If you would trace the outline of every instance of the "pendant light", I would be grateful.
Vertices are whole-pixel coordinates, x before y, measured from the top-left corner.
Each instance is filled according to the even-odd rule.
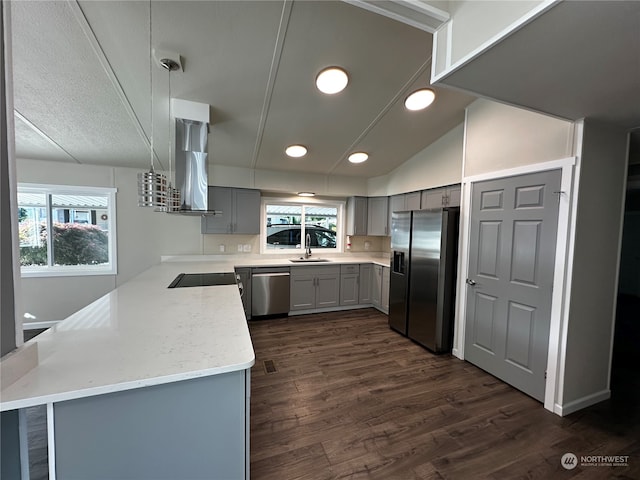
[[[172,120],[171,99],[171,72],[179,69],[180,68],[177,62],[169,58],[162,58],[160,61],[160,65],[168,71],[168,91],[169,119],[168,123],[169,129],[169,148],[168,152],[169,156],[169,183],[167,191],[167,195],[166,212],[175,212],[180,210],[181,204],[181,198],[180,191],[172,186],[173,169],[172,164],[172,160],[173,138],[172,134],[174,130],[171,124]]]
[[[150,157],[150,171],[138,174],[137,178],[138,190],[138,206],[143,207],[154,207],[163,208],[166,206],[167,186],[167,178],[162,174],[156,173],[154,167],[154,138],[153,115],[153,99],[152,50],[152,10],[151,6],[152,0],[149,0],[149,67],[150,89]]]

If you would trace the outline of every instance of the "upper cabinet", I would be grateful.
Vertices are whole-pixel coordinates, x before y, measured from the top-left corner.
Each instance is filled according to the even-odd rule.
[[[222,215],[208,216],[203,216],[201,222],[201,233],[222,234],[260,234],[260,191],[251,189],[209,186],[208,191],[209,208],[222,211]]]
[[[350,197],[347,201],[347,222],[346,235],[365,236],[381,236],[388,235],[388,197]]]
[[[421,209],[431,209],[445,207],[451,207],[460,206],[460,197],[461,189],[460,185],[453,185],[451,186],[431,189],[422,191],[421,202]]]
[[[389,197],[388,225],[391,226],[392,222],[392,216],[393,212],[403,211],[418,210],[421,208],[421,191],[395,195]]]
[[[347,222],[346,235],[362,236],[367,235],[368,211],[368,201],[367,197],[359,197],[349,197],[347,201]]]
[[[368,197],[368,212],[367,235],[374,236],[384,236],[389,234],[388,221],[388,197]]]

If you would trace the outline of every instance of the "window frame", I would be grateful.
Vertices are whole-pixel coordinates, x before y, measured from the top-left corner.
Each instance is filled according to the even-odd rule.
[[[337,211],[336,226],[337,226],[336,237],[336,248],[325,248],[311,247],[317,252],[322,252],[326,254],[336,254],[344,252],[344,240],[343,242],[345,228],[344,215],[346,205],[346,201],[334,199],[306,198],[302,202],[299,197],[273,197],[261,196],[260,236],[260,254],[267,254],[297,256],[304,252],[304,247],[299,248],[267,249],[267,217],[266,208],[268,204],[278,204],[303,207],[303,216],[305,206],[319,206],[336,207]],[[302,227],[301,229],[301,239],[302,237]]]
[[[97,265],[21,266],[21,277],[26,278],[75,276],[117,275],[117,267],[116,198],[117,188],[109,187],[81,186],[24,183],[20,182],[17,186],[18,193],[36,193],[46,195],[48,231],[47,239],[48,243],[48,257],[52,250],[51,248],[52,236],[50,232],[53,224],[51,202],[51,195],[66,195],[107,196],[107,211],[109,263],[105,265]]]

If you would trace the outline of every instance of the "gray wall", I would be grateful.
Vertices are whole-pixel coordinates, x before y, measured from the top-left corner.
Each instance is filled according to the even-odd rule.
[[[563,406],[592,395],[608,390],[613,329],[617,291],[618,267],[627,160],[627,134],[624,129],[587,120],[584,130],[581,158],[573,267],[571,285],[564,379]]]

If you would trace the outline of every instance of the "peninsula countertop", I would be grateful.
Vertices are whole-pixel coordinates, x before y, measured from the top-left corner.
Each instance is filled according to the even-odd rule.
[[[96,395],[247,369],[253,365],[255,357],[237,285],[167,289],[170,282],[186,268],[191,272],[224,271],[217,262],[191,262],[187,265],[171,262],[155,266],[122,285],[30,341],[38,344],[38,365],[6,388],[2,387],[0,399],[1,411]]]
[[[234,285],[167,289],[168,284],[180,273],[233,272],[235,267],[296,266],[286,258],[267,258],[252,255],[242,258],[214,256],[194,256],[164,257],[162,263],[150,268],[28,342],[37,343],[38,365],[9,386],[2,385],[0,393],[0,410],[3,411],[97,395],[247,369],[255,363],[255,356],[238,288]],[[375,263],[389,266],[388,258],[364,256],[332,258],[328,264],[359,263]]]

